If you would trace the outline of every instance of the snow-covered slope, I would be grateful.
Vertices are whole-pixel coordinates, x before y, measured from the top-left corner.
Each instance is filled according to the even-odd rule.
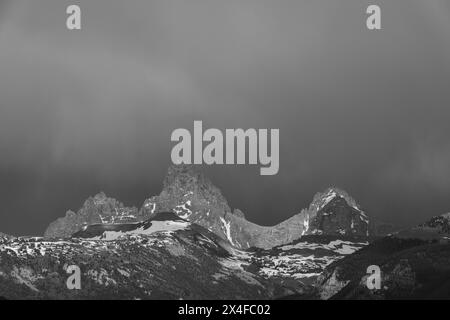
[[[315,279],[330,264],[365,247],[368,243],[364,237],[353,237],[341,238],[330,236],[311,235],[305,236],[291,244],[275,247],[269,250],[254,250],[253,259],[253,263],[258,269],[258,273],[266,277],[280,277],[301,280],[305,283],[309,283]]]
[[[155,232],[166,231],[173,231],[186,229],[192,224],[187,221],[180,218],[172,213],[159,213],[158,215],[144,222],[124,224],[96,224],[84,227],[84,229],[76,233],[72,237],[77,238],[81,238],[89,240],[103,240],[107,241],[116,240],[122,237],[125,237],[129,235],[149,235]]]

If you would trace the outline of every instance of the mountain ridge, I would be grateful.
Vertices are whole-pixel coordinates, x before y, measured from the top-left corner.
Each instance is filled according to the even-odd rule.
[[[235,247],[243,249],[253,247],[268,248],[289,243],[307,234],[351,234],[369,236],[369,221],[367,216],[352,197],[339,188],[331,187],[322,192],[316,193],[309,207],[273,226],[261,226],[246,219],[244,213],[238,209],[232,209],[220,190],[194,165],[171,165],[163,182],[163,187],[160,194],[146,199],[140,209],[133,207],[126,207],[120,202],[115,199],[107,197],[103,192],[87,199],[77,212],[68,211],[65,216],[49,224],[43,236],[48,239],[69,237],[88,225],[103,223],[123,223],[143,221],[150,218],[159,212],[173,212],[182,218],[202,226],[213,232],[229,242]]]
[[[249,299],[273,299],[289,297],[315,299],[364,298],[447,297],[447,279],[449,275],[450,214],[433,217],[422,224],[404,231],[394,232],[387,236],[373,238],[369,217],[354,199],[341,189],[332,187],[315,194],[310,205],[285,221],[270,227],[260,226],[248,221],[240,210],[232,209],[219,189],[201,173],[190,167],[170,167],[160,194],[146,199],[141,208],[126,207],[120,202],[101,193],[87,199],[77,213],[71,212],[51,224],[45,238],[0,236],[0,295],[8,299],[21,298],[34,299],[77,298],[196,299],[216,298]],[[375,264],[380,265],[388,285],[382,291],[372,292],[365,288],[366,267]],[[78,292],[69,292],[65,286],[66,272],[61,266],[75,264],[82,268],[84,288]],[[435,291],[431,290],[436,283],[443,283]],[[434,276],[427,279],[429,269]]]

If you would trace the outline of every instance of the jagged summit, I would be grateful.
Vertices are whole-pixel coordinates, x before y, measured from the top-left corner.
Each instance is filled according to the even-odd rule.
[[[321,209],[328,203],[332,200],[338,197],[344,198],[348,205],[360,211],[360,208],[355,200],[345,191],[337,187],[332,186],[326,189],[325,191],[316,193],[313,198],[313,200],[309,206],[309,210],[319,211]]]
[[[219,188],[218,188],[201,172],[199,168],[194,165],[171,165],[168,170],[168,172],[164,180],[163,187],[160,197],[165,198],[170,197],[174,198],[185,197],[190,197],[195,196],[197,200],[201,200],[213,205],[217,208],[229,213],[231,210],[226,199],[222,194]]]
[[[335,188],[328,188],[325,192],[318,196],[310,207],[310,217],[314,217],[313,218],[309,225],[310,233],[330,234],[353,235],[369,235],[369,220],[366,214],[360,209],[355,200],[348,195],[345,191]]]

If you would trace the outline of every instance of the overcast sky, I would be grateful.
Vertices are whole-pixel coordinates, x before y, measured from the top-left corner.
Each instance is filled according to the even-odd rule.
[[[192,130],[193,120],[202,120],[205,128],[280,128],[280,170],[277,176],[259,176],[259,166],[230,166],[207,168],[208,174],[221,189],[232,207],[241,209],[251,221],[266,225],[278,223],[306,207],[316,192],[334,184],[346,190],[371,214],[383,220],[403,225],[413,225],[432,216],[450,211],[450,3],[446,0],[340,0],[178,0],[128,0],[65,0],[0,0],[0,231],[17,235],[42,234],[48,224],[69,209],[77,210],[88,196],[104,191],[129,205],[141,206],[144,199],[160,192],[164,175],[170,163],[170,133],[180,126]],[[66,30],[66,6],[79,3],[82,11],[82,31]],[[368,31],[365,25],[366,9],[369,4],[380,4],[382,31]]]

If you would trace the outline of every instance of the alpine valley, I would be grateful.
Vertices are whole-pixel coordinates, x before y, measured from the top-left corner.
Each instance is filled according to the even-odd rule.
[[[232,209],[219,189],[194,166],[174,165],[169,168],[161,193],[144,201],[141,208],[128,207],[102,193],[89,198],[77,212],[68,211],[65,215],[49,225],[43,237],[15,237],[0,233],[0,297],[7,299],[339,299],[450,298],[450,214],[434,217],[418,226],[402,230],[373,220],[349,194],[337,188],[330,188],[315,195],[310,205],[287,220],[270,227],[258,225],[246,220],[244,213],[238,209]],[[374,290],[368,290],[366,269],[371,265],[380,265],[382,288]],[[79,266],[81,273],[81,289],[69,290],[67,284],[67,266]]]

